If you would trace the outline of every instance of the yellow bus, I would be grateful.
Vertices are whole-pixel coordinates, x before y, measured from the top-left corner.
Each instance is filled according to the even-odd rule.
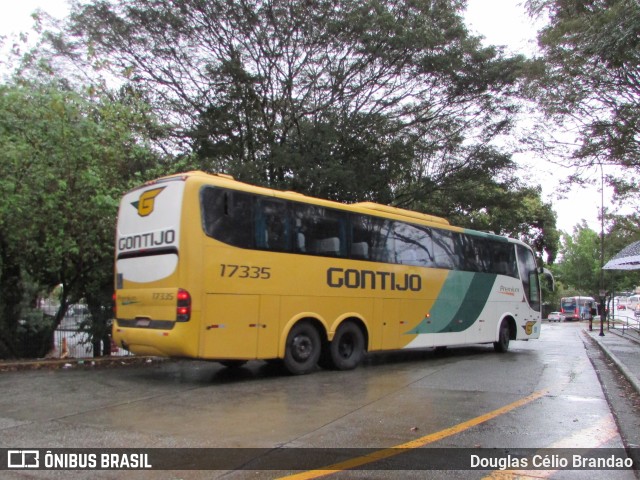
[[[343,370],[355,368],[367,352],[484,343],[493,343],[495,351],[506,352],[510,341],[540,337],[541,303],[538,270],[532,248],[517,240],[452,226],[443,218],[368,202],[349,205],[240,183],[227,175],[193,172],[159,178],[127,193],[120,204],[116,233],[114,342],[135,354],[215,360],[232,367],[253,359],[280,359],[292,374],[304,374],[320,367]]]

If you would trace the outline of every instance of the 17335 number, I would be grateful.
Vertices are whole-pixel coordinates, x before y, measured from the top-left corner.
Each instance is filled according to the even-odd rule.
[[[261,279],[265,280],[271,278],[271,267],[264,267],[244,265],[220,264],[220,276],[227,278],[256,279]]]

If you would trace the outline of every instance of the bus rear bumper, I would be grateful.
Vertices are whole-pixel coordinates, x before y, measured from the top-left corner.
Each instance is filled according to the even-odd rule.
[[[125,349],[136,355],[171,357],[197,357],[197,344],[193,340],[189,340],[190,336],[187,331],[186,325],[176,323],[173,329],[167,330],[154,329],[134,327],[121,327],[116,319],[113,326],[112,333],[113,340],[117,346]]]

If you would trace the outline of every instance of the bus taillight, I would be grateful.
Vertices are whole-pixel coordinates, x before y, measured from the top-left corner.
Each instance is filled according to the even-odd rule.
[[[191,297],[188,291],[179,288],[177,296],[177,314],[176,321],[181,322],[186,322],[190,320],[191,310]]]

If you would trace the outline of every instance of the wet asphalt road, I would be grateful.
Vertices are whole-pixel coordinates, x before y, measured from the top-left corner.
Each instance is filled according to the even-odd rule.
[[[622,448],[622,440],[583,341],[580,324],[545,324],[540,341],[512,342],[508,354],[494,354],[492,346],[451,348],[442,356],[433,351],[372,355],[356,371],[334,372],[320,370],[307,376],[292,377],[276,366],[254,361],[239,369],[227,369],[215,363],[187,361],[154,362],[142,367],[10,372],[0,373],[0,447],[5,448],[270,448],[278,446],[294,448],[370,448],[374,451],[401,446],[419,447],[494,448]],[[302,472],[240,470],[236,471],[134,472],[0,472],[5,478],[203,478],[256,479],[277,478]],[[484,478],[501,473],[488,470],[459,472],[368,470],[338,472],[323,478]],[[530,474],[538,478],[603,478],[598,472],[550,470]],[[634,479],[633,471],[606,471],[608,479]],[[345,458],[356,456],[354,451],[346,450]],[[318,478],[313,472],[305,478]]]

